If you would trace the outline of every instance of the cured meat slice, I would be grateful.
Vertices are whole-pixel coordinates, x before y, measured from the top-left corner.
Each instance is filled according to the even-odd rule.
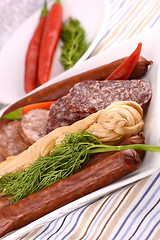
[[[54,103],[52,105],[50,110],[48,124],[47,129],[47,133],[55,129],[55,128],[67,125],[70,125],[76,121],[84,118],[93,113],[105,108],[110,104],[115,101],[135,101],[143,107],[149,102],[152,96],[152,92],[149,83],[141,80],[118,80],[110,81],[112,80],[98,81],[94,81],[90,80],[88,81],[84,81],[76,84],[71,89],[67,95],[59,99]]]
[[[68,95],[57,100],[52,106],[50,110],[47,127],[47,132],[49,132],[53,130],[58,127],[69,125],[70,125],[74,122],[84,118],[88,116],[89,115],[88,113],[84,114],[80,114],[77,112],[72,113],[72,112],[69,107],[69,103],[68,98],[67,100]]]
[[[18,120],[12,121],[3,126],[0,131],[0,162],[4,160],[9,156],[16,155],[27,149],[29,146],[47,133],[47,124],[49,113],[49,111],[44,109],[36,109],[30,111],[22,117],[22,120],[16,121]]]
[[[25,150],[27,147],[24,143],[19,141],[18,139],[19,135],[20,121],[12,121],[3,126],[3,127],[0,131],[0,161],[4,161],[7,156],[16,155]]]
[[[32,144],[40,138],[47,134],[47,125],[49,113],[49,110],[41,109],[34,109],[25,114],[22,118],[20,128],[20,133],[23,139],[25,139],[26,143],[27,143],[30,145]]]
[[[0,161],[1,163],[4,159],[5,161],[6,153],[2,148],[1,146],[0,149]]]

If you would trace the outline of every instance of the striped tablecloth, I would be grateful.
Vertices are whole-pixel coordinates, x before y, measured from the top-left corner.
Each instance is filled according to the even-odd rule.
[[[128,239],[151,239],[156,240],[160,239],[160,230],[159,226],[160,220],[160,207],[159,203],[160,189],[160,173],[157,171],[156,173],[138,182],[113,193],[89,205],[87,205],[73,212],[31,232],[26,236],[22,238],[26,240],[31,239],[37,240],[44,239],[54,239],[60,240],[64,239],[75,240],[88,240],[104,239],[102,240],[116,239],[121,240]]]
[[[138,240],[149,239],[156,240],[160,239],[160,172],[158,171],[154,173],[154,174],[115,192],[93,203],[80,208],[62,217],[34,230],[23,236],[19,239],[28,240],[34,239],[35,240],[45,239],[60,240],[64,239],[67,240],[94,240],[98,239],[105,240],[121,240],[130,240],[128,239]],[[110,0],[110,5],[111,11],[108,26],[105,34],[94,54],[96,54],[109,48],[111,45],[119,43],[135,35],[160,23],[160,0]]]

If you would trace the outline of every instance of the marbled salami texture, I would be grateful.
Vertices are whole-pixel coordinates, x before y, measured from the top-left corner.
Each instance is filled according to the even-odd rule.
[[[96,81],[88,80],[75,84],[74,86],[69,92],[68,94],[59,99],[52,105],[50,110],[48,124],[47,129],[47,133],[58,127],[69,125],[73,123],[78,120],[82,119],[93,113],[105,108],[110,104],[115,101],[135,101],[143,107],[149,102],[152,96],[152,91],[150,86],[147,82],[140,80],[116,80],[112,81],[110,80],[100,81]]]

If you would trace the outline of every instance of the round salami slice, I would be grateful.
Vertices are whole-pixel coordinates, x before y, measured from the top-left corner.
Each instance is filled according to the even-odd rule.
[[[53,103],[52,107],[50,111],[47,127],[47,132],[49,132],[56,128],[63,126],[69,125],[76,121],[85,117],[85,115],[88,116],[88,114],[82,114],[82,117],[81,114],[74,112],[73,115],[68,106],[67,96],[65,96],[59,99],[54,103]]]
[[[4,161],[6,157],[6,152],[4,151],[2,147],[0,147],[0,162]]]
[[[68,106],[72,112],[86,113],[90,112],[91,113],[105,108],[113,102],[116,101],[135,101],[142,106],[143,106],[151,99],[152,93],[150,85],[146,82],[141,80],[107,80],[103,81],[86,81],[76,84],[71,90],[69,94],[68,101]]]
[[[47,134],[47,125],[49,113],[49,110],[41,109],[34,109],[25,114],[22,118],[20,128],[20,132],[21,136],[25,139],[26,143],[31,144],[32,144],[40,138]]]
[[[22,144],[18,141],[19,131],[20,125],[20,121],[12,121],[3,126],[3,127],[0,131],[0,152],[1,158],[0,156],[1,161],[5,160],[5,159],[7,156],[16,155],[25,150],[27,147]]]
[[[116,101],[135,101],[140,104],[143,108],[150,100],[152,96],[152,92],[149,83],[141,80],[111,80],[99,81],[93,80],[80,82],[74,85],[74,86],[67,95],[59,99],[52,105],[50,110],[48,124],[47,129],[47,133],[58,127],[72,124],[76,121],[84,118],[93,113],[105,108],[113,102]]]

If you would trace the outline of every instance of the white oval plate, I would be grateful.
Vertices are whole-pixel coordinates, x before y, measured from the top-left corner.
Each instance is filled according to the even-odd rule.
[[[152,88],[153,94],[147,113],[144,120],[145,123],[144,132],[146,139],[146,144],[154,145],[158,145],[158,141],[160,137],[160,84],[159,80],[160,76],[160,50],[159,46],[160,38],[160,26],[157,28],[155,28],[124,42],[123,43],[87,60],[83,63],[76,67],[69,70],[67,75],[72,75],[80,73],[105,64],[120,58],[125,57],[132,53],[140,41],[142,42],[142,50],[141,55],[147,59],[153,61],[153,64],[151,68],[145,76],[144,80],[150,83]],[[96,200],[116,190],[141,179],[148,176],[152,174],[160,168],[160,153],[146,152],[146,153],[141,166],[138,170],[115,182],[97,191],[91,193],[58,209],[44,216],[22,228],[7,235],[1,239],[8,240],[16,240],[24,236],[28,232],[44,224],[48,223],[53,220],[65,215],[72,211]],[[53,79],[51,82],[55,80]],[[57,79],[58,82],[58,76]]]
[[[0,53],[0,103],[10,104],[16,101],[21,98],[25,95],[24,84],[25,58],[29,42],[38,23],[40,14],[42,9],[39,9],[23,24],[20,27],[12,36],[2,49]],[[109,5],[108,0],[60,0],[63,7],[63,21],[67,19],[71,16],[79,20],[86,32],[87,41],[91,41],[91,45],[85,53],[81,58],[76,64],[76,65],[82,62],[89,57],[92,52],[97,45],[104,34],[108,22],[109,12]],[[59,44],[56,51],[54,57],[52,67],[50,75],[50,79],[64,72],[63,68],[59,62],[60,50]],[[51,6],[52,1],[49,7]]]

